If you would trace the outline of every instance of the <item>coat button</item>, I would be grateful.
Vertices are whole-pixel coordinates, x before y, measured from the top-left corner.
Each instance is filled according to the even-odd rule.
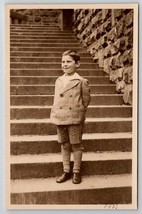
[[[63,97],[63,94],[60,94],[60,97]]]
[[[69,96],[72,97],[72,95]]]
[[[62,107],[59,108],[62,109]]]
[[[73,108],[69,107],[70,110]]]

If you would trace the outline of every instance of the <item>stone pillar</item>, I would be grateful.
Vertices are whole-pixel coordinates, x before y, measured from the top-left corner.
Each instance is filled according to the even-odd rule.
[[[72,29],[73,17],[73,9],[63,9],[62,15],[63,21],[63,30],[71,30]]]
[[[13,20],[13,24],[18,24],[19,23],[18,19],[14,18]]]

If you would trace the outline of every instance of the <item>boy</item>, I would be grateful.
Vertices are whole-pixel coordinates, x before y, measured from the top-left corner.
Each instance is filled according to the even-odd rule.
[[[79,184],[81,181],[81,175],[80,171],[82,158],[83,146],[81,142],[83,131],[83,126],[85,119],[85,114],[90,101],[90,89],[88,83],[88,81],[76,73],[76,69],[80,66],[80,57],[77,52],[71,50],[67,50],[62,55],[62,69],[64,74],[56,80],[55,87],[55,93],[53,106],[51,112],[51,119],[52,123],[56,124],[57,128],[58,142],[61,143],[61,150],[63,162],[63,173],[61,177],[57,178],[56,182],[61,183],[66,181],[71,178],[70,165],[70,161],[71,151],[72,149],[74,161],[72,182],[75,184]]]

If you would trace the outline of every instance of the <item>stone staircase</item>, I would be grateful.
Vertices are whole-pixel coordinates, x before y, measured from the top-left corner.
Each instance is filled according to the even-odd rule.
[[[60,31],[59,26],[29,25],[11,25],[10,38],[10,62],[11,114],[11,142],[10,169],[11,181],[10,185],[11,205],[20,204],[94,204],[131,204],[132,200],[132,178],[131,174],[132,170],[132,107],[123,104],[122,95],[115,92],[115,85],[110,83],[109,78],[98,65],[93,62],[89,54],[82,47],[71,31]],[[57,77],[62,74],[61,68],[61,53],[68,49],[75,49],[80,53],[81,59],[81,65],[77,72],[89,80],[91,91],[91,102],[88,109],[83,138],[83,142],[85,149],[83,156],[82,167],[82,183],[78,185],[74,185],[71,180],[61,184],[55,183],[55,178],[62,173],[62,160],[56,134],[56,127],[50,121],[49,117],[51,108],[53,101],[54,87],[54,83]]]

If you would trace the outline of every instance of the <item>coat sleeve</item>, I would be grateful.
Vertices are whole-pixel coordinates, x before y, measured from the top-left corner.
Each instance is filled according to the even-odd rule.
[[[58,88],[58,78],[55,82],[54,96],[53,104],[55,104],[56,103],[59,91]]]
[[[90,90],[89,84],[88,80],[84,79],[83,78],[82,85],[82,94],[83,104],[86,109],[89,104],[91,99]]]

